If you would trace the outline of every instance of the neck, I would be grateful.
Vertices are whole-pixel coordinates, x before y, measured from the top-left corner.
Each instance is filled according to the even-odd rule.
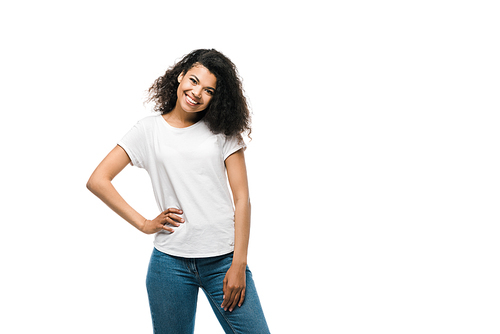
[[[170,124],[177,127],[187,127],[192,125],[198,122],[203,116],[203,112],[191,113],[186,112],[177,105],[172,111],[167,114],[163,115],[164,119]]]

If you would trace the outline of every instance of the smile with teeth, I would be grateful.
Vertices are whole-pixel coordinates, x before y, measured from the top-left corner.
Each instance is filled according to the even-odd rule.
[[[186,99],[187,103],[191,105],[195,105],[200,104],[191,98],[186,94]]]

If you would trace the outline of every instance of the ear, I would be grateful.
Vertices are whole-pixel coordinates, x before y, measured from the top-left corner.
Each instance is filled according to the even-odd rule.
[[[184,74],[185,73],[181,72],[178,77],[178,82],[180,83],[182,80],[184,76]]]

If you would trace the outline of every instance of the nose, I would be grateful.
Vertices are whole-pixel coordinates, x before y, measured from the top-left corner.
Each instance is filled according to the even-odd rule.
[[[199,98],[201,98],[201,88],[196,87],[192,89],[192,94],[193,92],[194,97]]]

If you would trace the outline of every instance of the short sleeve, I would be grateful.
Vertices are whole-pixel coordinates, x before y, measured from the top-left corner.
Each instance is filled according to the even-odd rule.
[[[144,159],[147,153],[147,141],[144,125],[140,121],[130,129],[126,134],[117,144],[125,150],[129,157],[132,165],[137,167],[144,168]]]
[[[243,140],[241,136],[233,136],[229,137],[225,136],[225,140],[223,146],[223,150],[222,148],[223,153],[224,161],[232,154],[241,149],[245,150],[246,149],[246,145]]]

